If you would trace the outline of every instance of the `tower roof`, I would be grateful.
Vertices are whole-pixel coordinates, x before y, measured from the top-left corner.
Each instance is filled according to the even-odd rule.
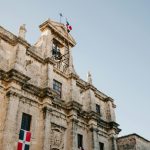
[[[39,27],[41,31],[43,31],[48,28],[49,29],[53,31],[53,32],[57,34],[62,38],[68,41],[73,48],[76,44],[76,41],[74,39],[67,31],[67,29],[65,25],[61,23],[53,21],[49,19],[48,20],[42,23]]]

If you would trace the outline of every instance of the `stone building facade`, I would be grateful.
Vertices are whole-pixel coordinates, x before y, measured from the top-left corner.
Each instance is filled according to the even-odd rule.
[[[150,150],[150,141],[149,141],[146,139],[136,134],[132,134],[124,136],[118,138],[117,140],[118,150]]]
[[[73,64],[73,59],[71,53],[71,49],[77,44],[73,38],[67,31],[65,25],[51,20],[47,20],[39,26],[41,33],[41,35],[35,45],[32,45],[25,40],[26,30],[25,25],[22,25],[19,30],[19,35],[17,36],[0,26],[0,150],[17,150],[20,145],[25,147],[19,149],[32,150],[111,150],[117,150],[117,138],[120,131],[116,122],[114,100],[103,93],[93,86],[92,81],[91,74],[88,72],[87,81],[83,81],[76,73]],[[32,139],[27,140],[28,135],[30,135]],[[21,145],[17,144],[20,142]]]
[[[0,146],[1,150],[16,150],[18,145],[20,129],[30,131],[31,135],[30,150],[76,150],[80,149],[89,150],[96,150],[104,148],[108,150],[113,149],[113,150],[117,149],[116,140],[118,134],[120,130],[116,122],[115,113],[115,105],[113,99],[101,92],[92,85],[92,80],[89,72],[87,81],[83,81],[76,73],[74,69],[72,56],[71,53],[71,48],[75,46],[76,43],[72,36],[67,32],[66,28],[63,24],[55,22],[51,20],[47,20],[39,26],[41,31],[41,36],[34,46],[30,44],[25,40],[26,28],[25,30],[25,25],[20,26],[19,35],[17,36],[8,31],[2,27],[0,27]]]

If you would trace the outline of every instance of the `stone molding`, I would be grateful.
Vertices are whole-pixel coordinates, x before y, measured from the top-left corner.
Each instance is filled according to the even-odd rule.
[[[82,105],[79,103],[75,101],[71,101],[66,104],[66,109],[70,110],[74,110],[79,111],[82,109]]]
[[[82,93],[83,92],[90,89],[91,90],[94,92],[95,96],[105,102],[107,102],[109,100],[113,102],[113,99],[110,97],[106,95],[100,91],[92,85],[81,79],[77,79],[76,84],[78,86],[82,89]]]
[[[97,122],[98,126],[102,127],[109,130],[114,129],[116,133],[116,134],[120,134],[118,133],[122,130],[117,127],[120,125],[115,122],[107,122],[101,119],[100,119],[96,121],[99,121]]]
[[[17,91],[12,90],[8,90],[10,91],[7,91],[6,96],[11,97],[11,96],[15,96],[19,97],[19,101],[23,101],[22,102],[26,101],[30,103],[31,105],[33,103],[36,107],[40,107],[39,106],[44,104],[42,103],[41,102],[31,98],[25,96],[21,94],[16,92]]]
[[[30,78],[22,73],[14,69],[11,69],[11,70],[7,72],[3,70],[0,69],[0,79],[1,79],[8,82],[8,81],[12,81],[13,80],[18,81],[18,82],[23,84],[27,82],[29,79],[30,81]]]
[[[33,50],[32,52],[32,47],[31,47],[26,50],[26,54],[29,55],[37,61],[38,61],[43,64],[44,64],[45,60],[44,62],[44,59],[39,56],[35,53],[34,52]]]
[[[150,141],[139,135],[135,133],[133,133],[128,135],[122,136],[117,138],[117,140],[119,140],[130,137],[137,138],[139,138],[145,141],[150,143]]]
[[[26,47],[27,47],[27,48],[31,46],[26,40],[22,40],[24,39],[18,37],[12,33],[8,31],[2,27],[0,25],[0,37],[4,40],[8,42],[10,44],[14,46],[18,44],[19,43],[20,43]]]
[[[48,97],[52,98],[52,99],[56,96],[56,92],[52,90],[53,89],[46,87],[48,88],[40,88],[32,84],[27,83],[23,85],[22,89],[30,93],[32,93],[32,94],[37,96],[41,98]]]

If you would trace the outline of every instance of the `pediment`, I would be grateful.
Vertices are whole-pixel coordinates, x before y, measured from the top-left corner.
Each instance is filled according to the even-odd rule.
[[[67,29],[65,25],[61,23],[53,21],[49,19],[48,20],[41,24],[40,27],[41,31],[45,28],[49,26],[49,27],[58,32],[58,34],[62,35],[63,36],[70,41],[73,46],[77,45],[76,44],[75,40],[74,39],[71,35],[71,34],[67,32]]]

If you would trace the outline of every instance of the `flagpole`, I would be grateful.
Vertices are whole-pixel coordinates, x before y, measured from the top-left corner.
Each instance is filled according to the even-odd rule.
[[[61,20],[63,16],[62,13],[59,13],[60,18],[60,22],[61,24]]]

